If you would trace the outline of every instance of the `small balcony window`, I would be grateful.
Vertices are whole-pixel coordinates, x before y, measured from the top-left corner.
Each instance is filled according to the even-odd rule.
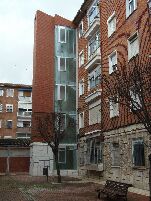
[[[99,6],[97,5],[99,5],[98,1],[95,1],[88,12],[88,17],[89,27],[92,25],[95,19],[95,18],[99,17]]]
[[[117,52],[115,51],[113,52],[109,55],[109,74],[110,74],[115,71],[117,70]]]
[[[134,56],[136,56],[139,52],[139,43],[137,31],[135,34],[131,36],[128,40],[128,60],[129,60]]]
[[[137,0],[126,0],[126,17],[127,17],[132,14],[135,9],[136,11],[137,5]]]
[[[98,32],[89,40],[88,55],[88,60],[89,60],[94,57],[97,53],[100,47],[100,32]]]

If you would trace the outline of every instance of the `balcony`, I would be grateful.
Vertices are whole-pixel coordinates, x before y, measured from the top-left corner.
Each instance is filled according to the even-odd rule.
[[[100,26],[100,18],[97,16],[96,16],[93,22],[86,32],[85,31],[84,37],[89,40],[98,30]]]
[[[27,111],[23,112],[19,112],[17,113],[17,117],[27,118],[31,118],[32,112],[28,112]]]
[[[88,103],[97,98],[101,96],[101,90],[97,90],[87,96],[85,99],[85,102]],[[101,105],[101,102],[100,103]]]
[[[20,96],[18,97],[19,101],[24,102],[32,102],[32,97]]]
[[[17,129],[17,133],[31,133],[31,127],[18,127]]]
[[[88,62],[86,63],[85,68],[86,70],[90,71],[94,68],[101,64],[101,56],[100,47],[99,47],[93,51],[88,58]]]

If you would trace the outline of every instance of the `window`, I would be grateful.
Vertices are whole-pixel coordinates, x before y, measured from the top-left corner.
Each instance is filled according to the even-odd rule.
[[[83,95],[84,93],[84,80],[83,78],[80,82],[79,80],[79,96]]]
[[[4,89],[0,89],[0,96],[3,96],[4,91],[2,90]]]
[[[61,27],[60,25],[59,30],[59,42],[62,43],[66,43],[66,31],[65,27]]]
[[[6,128],[11,129],[12,127],[12,120],[7,120],[6,123]]]
[[[101,104],[100,101],[98,101],[90,105],[89,106],[89,125],[96,124],[96,123],[100,123],[101,121],[101,110],[100,112],[101,108]]]
[[[11,104],[6,104],[6,112],[13,112],[13,105]]]
[[[66,149],[64,148],[59,148],[58,153],[58,162],[61,163],[66,163]]]
[[[84,51],[82,50],[79,54],[79,67],[83,65],[84,63]]]
[[[131,87],[130,94],[131,99],[130,104],[130,105],[133,110],[137,110],[141,108],[141,104],[139,96],[140,95],[136,92],[135,87]]]
[[[3,104],[0,104],[0,112],[4,111],[3,110]]]
[[[83,33],[83,21],[81,21],[81,23],[79,25],[79,38],[82,37]]]
[[[99,10],[98,3],[99,5],[98,1],[95,1],[94,4],[93,4],[88,12],[88,18],[89,26],[91,26],[96,18],[98,17],[99,19]]]
[[[128,39],[128,60],[132,59],[131,58],[139,53],[139,47],[138,34],[136,33]]]
[[[58,100],[66,100],[66,85],[57,85],[58,88],[57,97]]]
[[[84,113],[83,112],[79,114],[79,129],[84,127]]]
[[[23,97],[24,95],[23,91],[18,91],[18,97]]]
[[[144,146],[143,139],[135,139],[137,140],[133,140],[132,144],[133,148],[132,146],[133,158],[133,165],[136,166],[145,166],[145,157]]]
[[[61,71],[66,71],[66,58],[60,58],[59,56],[58,61],[58,70]]]
[[[100,32],[97,32],[89,41],[88,46],[89,44],[88,49],[88,58],[89,60],[93,58],[97,53],[100,53]]]
[[[117,52],[115,51],[113,52],[109,55],[109,74],[110,74],[116,70],[117,70]]]
[[[137,7],[137,0],[126,0],[126,17],[128,17],[132,12],[133,14],[133,12]]]
[[[0,118],[0,128],[2,128],[2,120]]]
[[[88,79],[89,84],[88,82],[89,89],[96,87],[100,82],[99,78],[100,76],[100,66],[98,66],[98,67],[94,69],[91,73],[90,72],[88,76],[89,80]]]
[[[116,19],[115,12],[108,18],[107,22],[108,26],[108,37],[109,37],[115,32],[116,28]]]
[[[110,105],[110,118],[111,118],[115,117],[119,115],[119,107],[117,101],[118,100],[114,100],[118,98],[116,97],[111,97],[109,101]]]
[[[100,141],[99,141],[96,139],[88,139],[87,142],[87,164],[98,164],[103,162],[102,159],[102,147]]]
[[[120,150],[119,143],[115,142],[114,141],[111,145],[111,152],[112,166],[120,166]]]
[[[7,89],[6,92],[6,96],[9,97],[13,97],[14,95],[14,89]]]

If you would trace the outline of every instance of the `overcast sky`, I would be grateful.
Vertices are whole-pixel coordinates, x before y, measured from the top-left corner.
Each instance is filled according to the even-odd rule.
[[[25,84],[32,84],[32,75],[33,41],[34,37],[33,32],[34,28],[33,23],[34,25],[34,18],[36,10],[40,10],[48,14],[53,16],[56,14],[60,15],[72,21],[84,0],[0,0],[0,83],[3,82],[18,84],[18,83]]]

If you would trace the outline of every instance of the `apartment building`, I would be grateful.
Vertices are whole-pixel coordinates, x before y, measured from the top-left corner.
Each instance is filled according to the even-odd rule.
[[[36,122],[34,118],[36,114],[40,114],[55,113],[61,112],[62,115],[62,123],[63,121],[62,129],[65,130],[65,135],[61,141],[59,147],[59,162],[61,170],[61,174],[70,175],[77,174],[77,170],[76,151],[77,148],[76,143],[76,34],[75,27],[72,22],[61,17],[57,15],[53,17],[44,13],[38,10],[35,17],[35,34],[34,51],[33,94],[33,123],[31,151],[30,172],[31,175],[43,175],[43,168],[48,166],[49,174],[56,173],[54,161],[54,157],[51,148],[45,142],[44,144],[43,138],[39,136],[36,130]],[[60,110],[60,101],[61,103],[61,111]]]
[[[32,86],[28,85],[24,85],[7,83],[0,83],[0,172],[5,174],[20,172],[29,172],[30,152],[29,144],[30,146],[31,128],[31,124],[32,102],[32,98],[31,100],[32,92]]]
[[[30,138],[31,132],[31,124],[32,104],[32,100],[31,95],[32,91],[32,87],[28,85],[22,85],[14,84],[0,83],[0,137],[5,139],[8,138]]]
[[[130,109],[119,103],[115,103],[102,98],[102,125],[104,136],[104,177],[123,182],[128,182],[139,188],[145,189],[149,189],[149,163],[148,159],[150,142],[149,134],[141,123],[140,124],[138,119]],[[151,41],[149,29],[149,12],[147,0],[137,0],[131,1],[128,0],[124,1],[113,1],[115,2],[107,1],[101,1],[100,11],[102,16],[100,27],[101,25],[101,40],[102,58],[101,56],[102,64],[102,74],[105,74],[111,78],[116,70],[123,72],[126,67],[130,71],[133,66],[133,61],[137,59],[137,65],[143,66],[148,63],[150,59],[149,56],[151,53]],[[140,100],[136,97],[136,103]]]
[[[148,156],[149,152],[149,136],[142,124],[138,124],[138,121],[131,111],[117,104],[112,104],[104,95],[104,85],[100,84],[101,75],[112,77],[113,73],[117,70],[118,66],[130,65],[131,60],[135,56],[139,57],[139,61],[144,62],[148,61],[151,49],[149,26],[150,15],[149,14],[149,8],[150,2],[145,0],[106,1],[102,1],[86,0],[82,5],[73,21],[78,26],[78,53],[78,102],[79,138],[78,146],[79,168],[80,174],[85,174],[119,181],[131,183],[138,188],[148,189],[149,176],[148,172],[149,168]]]
[[[77,41],[78,51],[77,49],[78,63],[78,99],[78,109],[77,107],[79,129],[78,134],[79,140],[78,144],[79,150],[78,148],[79,154],[78,153],[79,160],[79,166],[80,174],[86,174],[96,176],[102,176],[103,168],[103,137],[101,129],[101,88],[100,84],[101,68],[101,58],[100,35],[100,3],[98,0],[94,1],[87,0],[89,1],[85,1],[81,7],[81,11],[79,11],[73,21],[78,27]]]

